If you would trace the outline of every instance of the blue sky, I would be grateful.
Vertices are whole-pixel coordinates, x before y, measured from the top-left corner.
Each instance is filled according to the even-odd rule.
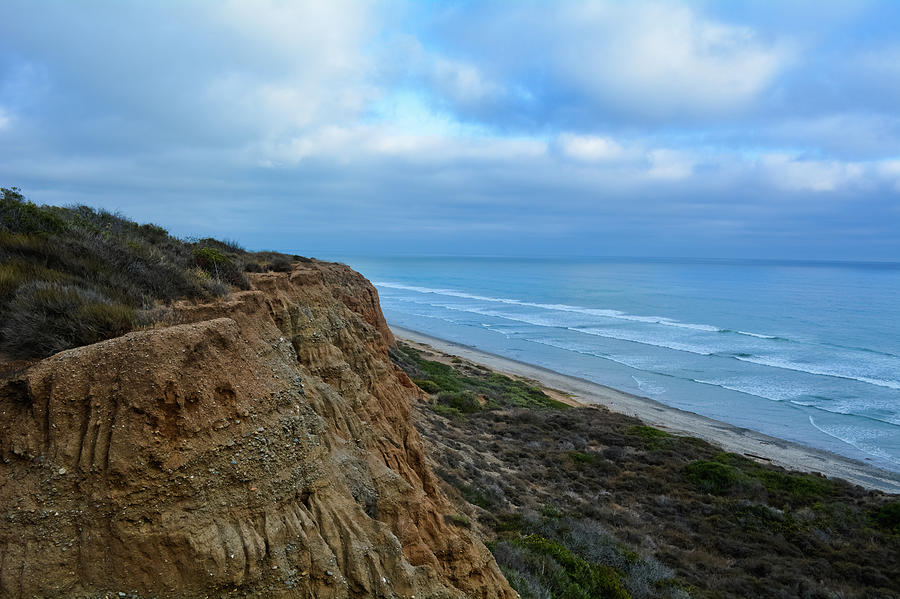
[[[698,2],[280,2],[269,0],[206,2],[42,2],[6,0],[0,6],[0,186],[18,185],[36,203],[93,205],[166,226],[176,234],[232,238],[253,249],[276,249],[321,257],[362,254],[600,255],[900,260],[900,3],[891,1]]]

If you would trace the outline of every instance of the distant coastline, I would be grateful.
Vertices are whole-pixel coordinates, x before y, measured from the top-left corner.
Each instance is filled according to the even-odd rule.
[[[504,357],[389,323],[390,327],[397,338],[427,345],[441,352],[459,356],[500,372],[535,380],[543,386],[567,394],[580,404],[605,406],[612,411],[638,417],[646,423],[674,433],[697,437],[719,445],[729,451],[742,454],[754,459],[793,470],[817,472],[832,478],[841,478],[869,489],[875,489],[890,493],[900,493],[900,474],[883,469],[827,451],[805,446],[666,405],[652,399],[625,392],[584,379],[559,373],[549,369]]]

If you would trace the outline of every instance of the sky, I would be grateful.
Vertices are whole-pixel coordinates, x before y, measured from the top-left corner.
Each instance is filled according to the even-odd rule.
[[[38,204],[86,204],[164,226],[177,236],[213,236],[237,241],[249,249],[272,249],[320,257],[351,255],[637,256],[900,261],[900,1],[781,1],[399,2],[235,0],[182,2],[5,0],[0,5],[0,186],[16,186]]]

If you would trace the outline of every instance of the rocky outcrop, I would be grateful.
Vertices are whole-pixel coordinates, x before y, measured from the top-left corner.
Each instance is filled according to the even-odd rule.
[[[486,548],[465,529],[450,524],[452,511],[426,464],[421,442],[410,421],[410,404],[418,398],[415,386],[391,364],[386,351],[393,338],[381,314],[376,291],[363,277],[341,265],[317,262],[297,265],[291,273],[254,274],[252,289],[215,304],[178,306],[182,324],[147,330],[57,354],[0,383],[0,555],[0,596],[100,596],[108,592],[139,596],[384,597],[515,597]]]

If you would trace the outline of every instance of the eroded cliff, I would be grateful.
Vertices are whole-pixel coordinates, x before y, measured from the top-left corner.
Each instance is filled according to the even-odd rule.
[[[341,265],[317,262],[296,265],[291,273],[254,274],[251,289],[214,304],[178,306],[181,324],[138,332],[56,354],[0,382],[0,480],[0,552],[0,593],[10,597],[98,596],[108,592],[153,596],[387,597],[515,597],[486,548],[465,529],[449,524],[453,509],[439,491],[410,418],[409,406],[419,393],[404,374],[393,367],[386,352],[393,339],[380,311],[376,291],[363,277]]]

